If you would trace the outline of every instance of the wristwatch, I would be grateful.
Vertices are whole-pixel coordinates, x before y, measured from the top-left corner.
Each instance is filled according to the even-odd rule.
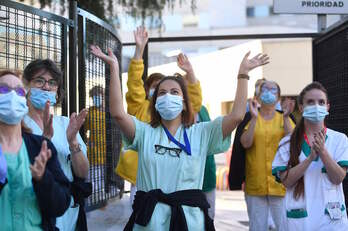
[[[69,145],[70,154],[73,155],[79,152],[81,152],[81,145],[79,144],[72,146]]]
[[[244,79],[249,80],[250,79],[249,75],[245,74],[238,74],[238,79]]]

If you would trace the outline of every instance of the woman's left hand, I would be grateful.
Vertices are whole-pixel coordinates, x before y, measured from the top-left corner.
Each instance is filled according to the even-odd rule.
[[[76,112],[71,114],[69,124],[66,133],[67,139],[69,143],[69,145],[76,144],[77,142],[77,134],[85,121],[85,119],[88,113],[88,111],[87,109],[83,109],[77,116]]]
[[[315,151],[320,155],[324,153],[325,149],[325,131],[323,128],[323,130],[315,134],[314,135],[314,140],[312,144],[312,149],[313,147]]]
[[[31,175],[32,173],[32,178],[37,181],[40,181],[42,178],[44,174],[46,167],[47,162],[51,157],[51,151],[47,146],[47,142],[48,141],[44,140],[41,147],[41,150],[38,156],[35,157],[35,161],[33,165],[30,165]]]
[[[288,117],[294,110],[295,106],[295,101],[289,98],[286,98],[283,102],[281,106],[282,106],[283,113],[284,117]]]

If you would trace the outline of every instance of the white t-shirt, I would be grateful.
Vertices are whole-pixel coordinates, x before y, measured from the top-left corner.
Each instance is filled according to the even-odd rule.
[[[342,183],[338,185],[333,184],[329,179],[324,165],[319,157],[309,165],[304,175],[304,196],[296,200],[293,195],[295,187],[287,188],[285,199],[285,203],[287,218],[287,230],[299,230],[344,231],[348,231],[348,224]],[[346,135],[327,128],[327,130],[325,146],[333,160],[343,167],[348,167],[348,139]],[[283,138],[280,142],[279,147],[272,165],[272,173],[279,181],[279,172],[286,170],[290,156],[290,135]],[[338,202],[341,208],[342,216],[341,220],[331,220],[326,208],[328,202]],[[302,145],[302,150],[299,159],[301,163],[310,155],[310,148],[305,141]]]

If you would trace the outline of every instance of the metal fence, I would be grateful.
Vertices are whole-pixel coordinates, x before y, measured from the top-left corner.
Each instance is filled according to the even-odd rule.
[[[348,20],[344,20],[333,26],[324,34],[313,41],[313,71],[314,81],[318,81],[322,83],[328,91],[330,106],[330,113],[327,119],[328,127],[344,133],[348,136]]]
[[[113,123],[110,117],[108,100],[109,88],[109,73],[108,66],[90,54],[89,47],[92,43],[98,45],[105,51],[107,47],[112,48],[117,56],[121,61],[121,42],[113,28],[97,17],[77,7],[76,1],[70,1],[69,14],[69,19],[22,4],[6,0],[0,0],[0,69],[13,69],[22,71],[28,63],[36,59],[52,59],[61,69],[64,76],[64,82],[65,96],[62,104],[56,110],[57,114],[67,115],[85,108],[89,109],[88,117],[84,126],[80,132],[88,148],[88,156],[90,164],[89,179],[93,185],[93,193],[88,199],[87,209],[90,210],[104,205],[108,199],[119,195],[119,189],[123,189],[123,180],[116,176],[114,172],[119,156],[121,144],[121,136],[119,128]],[[99,95],[99,102],[92,99]]]
[[[43,59],[48,58],[54,61],[61,69],[66,77],[67,65],[66,57],[67,47],[67,33],[69,21],[68,19],[39,10],[28,6],[5,0],[0,0],[0,69],[13,69],[21,71],[24,69],[27,64],[36,59]],[[60,113],[67,114],[66,108],[67,104],[66,101],[67,97],[64,97]],[[67,84],[65,80],[63,84]]]
[[[116,34],[110,26],[84,10],[78,9],[78,16],[79,31],[78,36],[78,50],[83,52],[79,52],[79,77],[83,77],[79,80],[80,108],[89,108],[89,113],[84,130],[89,149],[88,155],[91,165],[89,178],[93,179],[93,194],[89,199],[89,204],[97,207],[100,201],[105,202],[112,197],[118,195],[118,189],[123,187],[121,179],[114,173],[119,157],[121,146],[121,137],[120,130],[110,117],[108,95],[109,91],[110,71],[107,65],[102,61],[94,57],[89,51],[89,46],[95,44],[105,51],[110,47],[121,62],[121,43]]]

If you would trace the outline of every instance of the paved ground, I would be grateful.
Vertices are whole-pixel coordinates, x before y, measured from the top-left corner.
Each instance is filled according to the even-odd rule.
[[[240,191],[218,191],[217,193],[215,226],[217,231],[243,231],[248,230],[248,218],[246,210],[246,205],[244,201],[244,193]],[[90,231],[122,231],[131,213],[131,209],[129,201],[129,195],[125,194],[121,200],[117,199],[109,202],[105,208],[87,213],[88,227]]]

